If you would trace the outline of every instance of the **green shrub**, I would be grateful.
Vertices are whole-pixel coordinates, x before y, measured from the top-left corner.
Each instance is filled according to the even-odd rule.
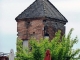
[[[80,49],[76,49],[76,50],[73,49],[73,45],[77,43],[78,41],[77,37],[76,36],[73,40],[71,37],[71,34],[73,30],[74,29],[71,29],[67,36],[68,37],[64,36],[61,38],[60,31],[59,31],[55,34],[55,38],[53,38],[50,42],[50,40],[45,38],[40,40],[32,39],[29,40],[30,46],[32,48],[31,52],[29,49],[30,48],[28,48],[24,50],[23,51],[22,44],[22,40],[19,40],[18,38],[17,43],[17,48],[16,59],[19,60],[44,60],[46,50],[49,49],[51,54],[51,60],[73,60],[78,58],[80,57],[74,58],[74,57],[80,53]]]

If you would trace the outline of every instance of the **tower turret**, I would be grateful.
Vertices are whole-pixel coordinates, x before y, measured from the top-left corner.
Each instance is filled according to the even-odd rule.
[[[56,32],[59,30],[61,30],[61,34],[64,35],[65,33],[65,25],[68,21],[67,20],[57,9],[49,0],[35,0],[32,4],[19,15],[14,19],[17,21],[17,26],[18,38],[22,39],[24,42],[23,46],[24,45],[28,45],[28,41],[31,37],[35,37],[38,41],[40,38],[43,38],[47,36],[48,38],[49,36],[50,41],[53,37],[54,39],[55,33]]]

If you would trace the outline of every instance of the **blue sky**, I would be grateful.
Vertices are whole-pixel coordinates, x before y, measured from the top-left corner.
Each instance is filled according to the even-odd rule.
[[[25,9],[34,1],[36,0],[0,0],[0,52],[4,52],[7,53],[11,50],[9,49],[14,49],[15,53],[16,51],[16,42],[17,34],[16,36],[17,32],[17,24],[15,20],[15,17],[18,15]],[[58,10],[67,18],[69,22],[66,24],[66,33],[68,33],[71,28],[74,28],[73,35],[72,33],[72,38],[75,38],[73,37],[78,36],[79,41],[80,39],[80,31],[79,33],[80,29],[80,0],[50,0],[53,4],[54,5],[55,5]],[[80,48],[79,46],[80,44],[80,40],[77,45],[74,46],[75,50],[77,48]]]

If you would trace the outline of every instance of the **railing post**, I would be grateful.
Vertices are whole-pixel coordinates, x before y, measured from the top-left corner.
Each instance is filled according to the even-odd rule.
[[[13,49],[11,49],[9,55],[9,60],[14,60],[14,53]]]

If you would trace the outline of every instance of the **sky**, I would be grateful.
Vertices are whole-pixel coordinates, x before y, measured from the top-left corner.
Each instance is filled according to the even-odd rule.
[[[17,31],[17,22],[15,20],[16,17],[23,11],[31,4],[32,4],[33,1],[36,1],[34,0],[0,0],[0,52],[9,53],[11,49],[15,50],[13,51],[16,52],[16,45]],[[49,0],[63,15],[64,16],[65,16],[68,21],[69,22],[65,25],[66,27],[66,35],[72,27],[73,29],[74,27],[74,30],[72,34],[72,38],[75,38],[77,35],[78,37],[79,42],[73,47],[75,49],[80,48],[79,44],[80,46],[80,31],[79,33],[80,29],[80,0]]]

